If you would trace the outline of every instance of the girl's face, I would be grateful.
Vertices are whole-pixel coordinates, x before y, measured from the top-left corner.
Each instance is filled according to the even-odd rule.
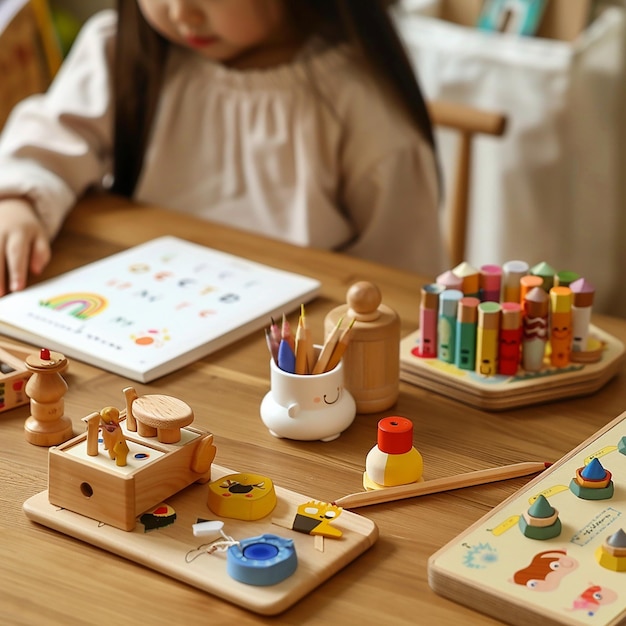
[[[244,68],[266,67],[286,62],[291,59],[299,45],[299,39],[288,18],[284,0],[137,0],[139,7],[145,18],[156,31],[173,43],[190,48],[210,59],[233,67]]]

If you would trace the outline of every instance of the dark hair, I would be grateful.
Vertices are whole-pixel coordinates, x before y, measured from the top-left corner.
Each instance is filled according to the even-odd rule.
[[[118,0],[118,30],[113,78],[114,90],[114,192],[128,196],[133,194],[142,166],[158,100],[169,43],[144,20],[136,0]],[[372,70],[393,89],[424,137],[434,146],[432,127],[423,96],[411,64],[388,11],[390,0],[300,0],[286,2],[298,27],[305,33],[315,32],[331,43],[349,42],[359,49]]]

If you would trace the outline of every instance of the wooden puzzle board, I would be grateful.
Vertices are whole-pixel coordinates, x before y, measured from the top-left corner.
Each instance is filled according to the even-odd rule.
[[[593,393],[606,384],[618,371],[626,356],[624,346],[617,338],[592,325],[589,332],[606,344],[600,361],[596,363],[572,363],[566,368],[553,368],[547,362],[540,372],[529,373],[520,368],[516,376],[485,376],[470,370],[464,370],[435,358],[419,358],[415,353],[419,339],[419,329],[403,339],[400,346],[400,376],[402,380],[483,409],[496,411]]]
[[[284,611],[372,546],[378,537],[378,530],[373,521],[344,509],[333,524],[344,533],[340,539],[319,539],[272,523],[273,518],[289,519],[299,505],[312,499],[275,485],[278,502],[273,512],[264,519],[253,521],[242,521],[217,517],[207,506],[208,484],[194,484],[166,501],[176,511],[176,521],[169,526],[145,532],[142,524],[138,522],[134,530],[127,532],[49,504],[46,490],[27,500],[22,507],[29,519],[150,568],[257,613],[271,615]],[[225,533],[238,540],[257,536],[267,533],[293,539],[298,560],[298,566],[294,574],[278,584],[265,587],[248,585],[232,579],[226,572],[226,552],[195,552],[208,542],[204,538],[193,536],[192,526],[199,519],[223,520]],[[213,464],[211,481],[235,472]]]
[[[626,416],[625,412],[489,513],[431,557],[428,566],[429,583],[434,592],[515,625],[613,625],[626,623],[626,571],[612,571],[599,565],[593,553],[607,538],[622,528],[626,531],[626,451],[617,450],[618,443],[626,444]],[[542,551],[565,550],[568,558],[574,560],[577,566],[563,567],[556,573],[565,572],[555,589],[538,591],[512,581],[514,574],[529,565],[533,557]],[[593,458],[597,457],[605,469],[613,473],[614,497],[604,500],[584,500],[573,494],[567,486],[577,470]],[[519,517],[541,493],[558,512],[562,525],[562,533],[553,539],[537,540],[525,537],[517,524]],[[600,605],[590,601],[590,587],[598,586],[604,599]],[[542,576],[535,571],[531,576],[537,580]]]

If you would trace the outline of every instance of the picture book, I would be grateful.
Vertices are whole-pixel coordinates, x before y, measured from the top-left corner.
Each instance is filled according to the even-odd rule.
[[[279,316],[312,299],[319,292],[320,282],[312,278],[267,266],[174,237],[167,236],[155,239],[12,294],[0,298],[0,333],[31,344],[60,351],[68,356],[140,382],[148,382],[178,369],[266,326],[271,316]]]

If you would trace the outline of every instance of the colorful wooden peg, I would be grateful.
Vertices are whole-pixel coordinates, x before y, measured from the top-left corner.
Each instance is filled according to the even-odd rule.
[[[553,367],[565,367],[570,363],[570,359],[572,344],[572,309],[573,295],[570,287],[556,286],[550,290],[550,345],[551,349],[550,360]]]
[[[518,524],[523,534],[530,539],[544,540],[556,537],[561,533],[562,527],[557,511],[548,501],[544,495],[540,494],[530,507],[520,516]]]
[[[413,445],[413,425],[411,421],[403,417],[393,416],[381,419],[378,423],[377,445],[368,452],[366,459],[366,469],[363,475],[363,485],[365,489],[370,490],[408,484],[421,480],[423,471],[423,458]]]
[[[608,499],[612,497],[614,493],[614,487],[611,473],[604,468],[598,458],[594,458],[585,466],[577,469],[575,476],[570,483],[570,489],[577,497],[587,500],[595,500]]]
[[[626,571],[626,533],[621,528],[608,537],[602,545],[596,550],[595,555],[596,559],[601,566],[612,571]]]

